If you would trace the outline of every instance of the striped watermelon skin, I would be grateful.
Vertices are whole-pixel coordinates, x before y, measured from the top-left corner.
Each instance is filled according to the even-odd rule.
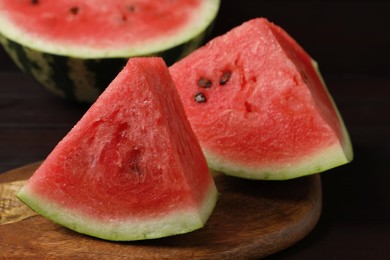
[[[186,56],[203,44],[204,39],[211,31],[217,16],[220,5],[220,0],[202,0],[191,3],[200,3],[201,9],[195,6],[193,11],[186,14],[191,18],[186,29],[180,30],[174,34],[166,33],[165,29],[158,27],[159,31],[155,32],[158,37],[151,36],[150,40],[145,36],[139,35],[143,40],[145,37],[145,44],[137,43],[136,38],[132,38],[124,43],[119,40],[120,46],[113,48],[104,44],[100,47],[80,44],[78,38],[72,39],[65,38],[65,43],[59,43],[55,37],[50,40],[40,40],[46,39],[44,35],[40,37],[32,34],[19,24],[8,18],[7,4],[17,5],[9,10],[16,13],[16,18],[19,10],[23,14],[22,7],[15,2],[5,3],[0,4],[0,43],[19,68],[29,74],[51,92],[58,96],[81,103],[93,103],[126,64],[129,58],[136,57],[162,57],[168,66]],[[90,32],[84,32],[96,42],[107,40],[109,36],[100,36],[94,38],[95,34]],[[115,29],[122,30],[122,27],[108,27],[107,34]],[[122,36],[126,31],[118,31],[118,37]],[[67,44],[67,42],[78,42],[78,45]],[[107,23],[112,23],[111,17],[107,17]],[[68,21],[70,17],[64,17],[63,21]],[[85,30],[91,31],[93,24]],[[146,3],[154,6],[156,2]],[[70,35],[66,37],[78,37],[75,35]],[[110,39],[115,43],[115,37]],[[62,27],[55,27],[61,31]],[[155,26],[150,30],[156,30]],[[134,45],[131,39],[135,40]],[[32,1],[32,5],[37,4]]]
[[[5,50],[20,69],[33,77],[37,82],[56,95],[69,100],[81,103],[93,103],[125,65],[129,57],[117,58],[82,58],[52,54],[33,49],[11,40],[0,34],[0,42],[3,46]],[[162,57],[169,66],[184,57],[190,53],[202,44],[205,37],[209,34],[213,26],[213,22],[202,33],[188,41],[175,47],[159,52],[147,55]]]

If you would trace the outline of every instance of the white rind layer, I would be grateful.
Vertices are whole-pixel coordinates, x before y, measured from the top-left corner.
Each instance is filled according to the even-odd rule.
[[[169,213],[161,215],[156,214],[152,216],[145,216],[142,218],[132,218],[120,220],[115,220],[99,221],[65,208],[58,206],[56,203],[41,197],[33,192],[28,185],[24,186],[17,194],[18,198],[28,205],[35,211],[40,214],[57,223],[80,233],[85,234],[107,240],[118,241],[127,241],[159,238],[179,234],[187,233],[203,227],[213,210],[217,201],[218,193],[214,183],[211,183],[207,193],[205,194],[203,202],[197,207],[189,207],[186,209],[174,209]]]
[[[312,61],[313,66],[316,70],[317,74],[321,81],[332,103],[340,123],[342,135],[342,142],[341,140],[327,147],[319,147],[317,151],[302,158],[298,161],[286,163],[263,164],[256,166],[251,166],[227,160],[207,150],[207,148],[202,147],[204,153],[209,167],[214,170],[224,172],[225,174],[244,178],[262,180],[285,180],[322,172],[335,167],[348,163],[353,160],[353,150],[351,140],[344,122],[331,95],[328,90],[320,72],[319,73],[318,65],[313,59]],[[337,132],[333,134],[337,136]]]
[[[348,163],[353,160],[353,150],[351,140],[344,122],[336,105],[326,86],[318,67],[318,63],[312,59],[312,65],[316,72],[333,106],[341,126],[341,140],[327,147],[318,147],[317,151],[299,159],[299,160],[284,163],[280,162],[265,164],[265,163],[254,166],[228,160],[211,151],[204,147],[202,147],[204,153],[208,164],[211,169],[215,171],[219,171],[229,175],[243,178],[261,180],[285,180],[323,172],[332,168]],[[337,136],[336,131],[333,135]]]
[[[149,41],[141,42],[135,45],[130,44],[119,48],[116,46],[112,48],[94,48],[82,45],[71,45],[59,44],[40,38],[35,37],[15,24],[7,18],[6,10],[2,7],[0,1],[0,34],[9,39],[22,45],[35,50],[53,54],[83,58],[96,58],[105,57],[114,58],[119,57],[142,56],[147,54],[160,52],[169,49],[187,42],[204,32],[214,20],[218,12],[220,4],[220,0],[203,0],[201,5],[198,11],[193,13],[189,23],[179,32],[175,34],[162,37],[159,40],[153,39]]]
[[[265,164],[257,166],[250,166],[232,162],[219,157],[206,150],[203,150],[210,168],[216,171],[219,171],[229,175],[250,179],[265,180],[285,180],[322,172],[329,169],[342,165],[351,161],[352,159],[352,155],[351,146],[347,145],[343,148],[339,142],[327,148],[321,149],[316,153],[305,157],[296,162],[284,163]]]

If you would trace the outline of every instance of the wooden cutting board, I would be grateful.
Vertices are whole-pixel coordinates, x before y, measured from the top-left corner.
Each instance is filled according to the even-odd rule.
[[[320,216],[322,203],[321,196],[321,183],[319,174],[286,181],[260,181],[244,180],[219,174],[214,177],[220,193],[220,198],[214,211],[204,228],[187,234],[158,239],[132,242],[110,242],[79,234],[56,224],[38,215],[31,216],[23,220],[14,223],[0,225],[0,257],[22,257],[39,258],[50,257],[94,259],[183,259],[187,258],[206,259],[243,259],[264,257],[285,249],[305,237],[316,225]],[[0,175],[0,184],[28,179],[40,163],[36,163],[1,174]]]

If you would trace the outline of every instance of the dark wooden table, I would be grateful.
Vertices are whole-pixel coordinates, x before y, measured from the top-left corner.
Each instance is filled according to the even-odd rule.
[[[373,1],[356,3],[316,2],[250,1],[243,0],[238,4],[224,2],[212,36],[220,34],[250,18],[264,16],[285,28],[320,64],[326,82],[342,114],[351,136],[356,157],[352,163],[321,173],[323,190],[323,209],[321,218],[315,229],[302,241],[284,251],[270,257],[276,259],[390,259],[390,69],[390,53],[388,49],[390,45],[390,3]],[[71,103],[53,96],[36,83],[28,76],[20,72],[0,48],[0,173],[43,159],[86,111],[88,107]]]

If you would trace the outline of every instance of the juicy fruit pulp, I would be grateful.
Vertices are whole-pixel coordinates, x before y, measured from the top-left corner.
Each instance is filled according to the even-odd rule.
[[[26,1],[3,0],[0,4],[0,20],[4,25],[0,29],[6,36],[13,40],[27,45],[32,48],[55,54],[72,54],[78,57],[117,56],[127,57],[137,55],[149,54],[167,49],[185,42],[196,36],[206,29],[215,17],[219,6],[219,0],[184,0],[172,1],[168,0],[154,1],[127,0],[95,1],[50,1],[46,0]]]
[[[352,150],[350,140],[341,118],[320,76],[315,63],[303,49],[282,29],[264,19],[259,18],[247,22],[224,35],[216,38],[184,59],[171,66],[170,71],[183,102],[188,117],[192,127],[199,140],[211,168],[236,176],[254,179],[287,179],[323,171],[350,161],[352,157]]]
[[[133,240],[166,236],[188,232],[203,226],[215,204],[217,192],[199,144],[190,127],[165,63],[159,58],[135,58],[129,60],[127,65],[83,117],[56,147],[18,194],[19,198],[37,212],[60,224],[79,232],[110,240]]]

